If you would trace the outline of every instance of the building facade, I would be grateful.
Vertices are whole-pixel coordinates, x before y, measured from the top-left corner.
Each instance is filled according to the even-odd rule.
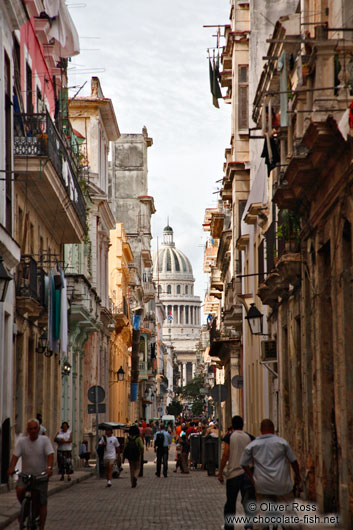
[[[178,381],[178,386],[184,386],[194,377],[196,368],[196,352],[199,346],[200,334],[200,298],[194,294],[194,278],[191,263],[182,251],[176,249],[173,237],[173,229],[168,225],[164,228],[162,245],[153,258],[153,279],[157,286],[158,297],[164,306],[166,317],[163,326],[163,337],[167,349],[172,350],[174,358],[179,370]]]
[[[122,423],[129,423],[131,416],[129,396],[130,384],[131,351],[132,341],[132,330],[130,310],[128,301],[129,293],[129,263],[133,263],[133,255],[122,223],[117,223],[115,229],[110,232],[111,245],[109,251],[109,292],[112,305],[112,311],[115,323],[110,342],[109,388],[109,420]],[[119,370],[123,371],[124,380],[119,380]]]
[[[115,325],[109,294],[109,278],[108,255],[110,243],[110,232],[115,226],[115,219],[108,201],[108,161],[109,143],[116,140],[120,134],[112,102],[109,98],[105,98],[98,78],[94,76],[91,80],[91,94],[86,97],[77,97],[69,101],[69,116],[73,131],[80,144],[80,154],[85,170],[85,187],[87,208],[88,212],[85,239],[82,244],[66,246],[65,252],[66,264],[68,272],[68,286],[70,293],[70,317],[68,361],[73,368],[69,376],[65,377],[62,395],[62,417],[71,419],[75,444],[84,437],[92,440],[96,433],[96,415],[88,412],[88,391],[92,386],[99,385],[104,389],[106,396],[105,400],[106,412],[99,416],[99,420],[109,418],[110,367],[110,337]]]
[[[148,398],[156,384],[156,374],[152,366],[152,360],[156,350],[155,288],[152,278],[151,235],[151,216],[155,213],[154,198],[148,194],[148,181],[147,150],[153,143],[144,126],[142,134],[122,134],[120,138],[112,144],[112,159],[109,182],[109,199],[112,210],[118,222],[123,223],[134,259],[129,265],[130,276],[129,285],[129,302],[133,317],[133,326],[131,360],[130,396],[132,421],[146,416],[146,406],[150,405]]]
[[[13,149],[14,137],[13,126],[12,97],[14,86],[14,75],[16,66],[14,62],[14,48],[15,44],[14,35],[26,21],[27,15],[21,1],[9,3],[3,3],[0,7],[0,171],[0,253],[1,263],[7,273],[14,278],[17,266],[20,261],[20,246],[15,238],[14,227],[15,216],[14,167],[14,156]],[[0,441],[1,483],[7,482],[6,469],[9,463],[9,459],[11,443],[11,429],[14,423],[13,410],[13,342],[15,314],[15,299],[16,293],[14,280],[10,280],[5,298],[0,301],[0,425],[1,432]]]
[[[238,386],[237,395],[229,388],[233,409],[243,413],[248,431],[257,434],[261,418],[272,418],[278,433],[289,440],[297,455],[304,480],[304,495],[319,504],[321,512],[340,512],[344,529],[352,526],[352,469],[348,455],[351,451],[352,408],[347,406],[351,393],[351,326],[347,325],[352,311],[351,155],[353,122],[352,117],[352,31],[348,21],[352,18],[352,2],[334,0],[301,2],[286,0],[274,3],[263,0],[257,3],[231,1],[230,25],[225,27],[221,77],[225,102],[231,102],[233,111],[231,148],[226,150],[225,175],[220,192],[221,200],[216,208],[206,210],[204,226],[211,234],[205,249],[205,266],[210,274],[210,288],[205,302],[210,318],[210,355],[214,363],[224,367],[227,387],[227,350],[232,333],[240,347],[238,376],[233,383]],[[267,50],[263,58],[259,56],[259,50]]]

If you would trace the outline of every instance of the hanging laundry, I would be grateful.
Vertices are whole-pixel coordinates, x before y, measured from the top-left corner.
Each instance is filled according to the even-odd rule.
[[[220,87],[219,82],[220,75],[219,73],[219,69],[213,58],[213,64],[212,66],[211,58],[209,58],[209,68],[210,84],[210,88],[213,98],[213,105],[217,108],[219,108],[218,99],[223,98]]]
[[[62,280],[61,299],[60,327],[60,345],[62,357],[66,357],[68,350],[68,316],[67,293],[67,284],[63,269],[60,271]]]
[[[265,158],[265,163],[267,167],[268,171],[268,177],[271,171],[276,167],[276,165],[280,163],[280,153],[275,138],[272,136],[266,135],[263,150],[260,157]]]
[[[287,68],[286,53],[284,50],[278,60],[277,69],[280,73],[280,100],[281,122],[281,127],[288,127],[288,87]]]
[[[55,276],[52,270],[50,270],[49,275],[48,302],[48,349],[54,353],[58,353],[59,351],[60,322],[60,311],[61,307],[60,294],[60,285],[59,289],[56,289],[54,276]]]
[[[133,320],[133,329],[136,331],[138,331],[140,328],[141,315],[134,315]]]

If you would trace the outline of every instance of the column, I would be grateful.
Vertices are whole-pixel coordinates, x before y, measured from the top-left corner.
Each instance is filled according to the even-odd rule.
[[[186,363],[184,363],[186,362],[182,363],[183,369],[183,377],[182,386],[185,386],[187,383],[187,378]]]
[[[195,376],[195,370],[196,366],[195,368],[195,363],[192,363],[192,378],[196,377]]]

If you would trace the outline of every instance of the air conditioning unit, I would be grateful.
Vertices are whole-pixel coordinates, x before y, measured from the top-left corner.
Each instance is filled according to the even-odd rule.
[[[277,347],[276,340],[265,340],[261,342],[261,360],[262,362],[271,361],[277,361]]]

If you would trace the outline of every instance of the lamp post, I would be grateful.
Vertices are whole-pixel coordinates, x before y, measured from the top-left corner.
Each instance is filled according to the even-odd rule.
[[[255,303],[251,303],[249,310],[245,318],[248,322],[250,329],[251,333],[254,335],[264,335],[263,332],[263,314],[259,311],[255,305]]]
[[[117,372],[117,377],[119,382],[124,380],[125,371],[123,369],[121,365],[119,369]]]
[[[68,363],[70,362],[66,360],[63,362],[63,366],[62,375],[64,376],[68,376],[70,373],[72,368],[70,363]]]
[[[4,264],[3,263],[3,259],[1,255],[0,258],[0,302],[4,302],[6,297],[8,286],[10,282],[13,278],[12,277],[7,270]]]
[[[47,345],[47,340],[48,340],[46,331],[44,331],[40,336],[38,340],[37,348],[36,349],[37,353],[42,354],[46,351]]]

